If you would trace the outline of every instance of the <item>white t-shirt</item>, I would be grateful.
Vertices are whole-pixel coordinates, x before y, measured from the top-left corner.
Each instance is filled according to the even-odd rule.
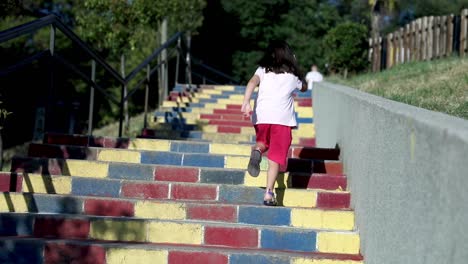
[[[307,73],[305,78],[308,84],[308,90],[311,90],[313,87],[313,83],[316,82],[320,82],[324,79],[323,78],[322,74],[316,71],[311,71]]]
[[[277,74],[273,72],[265,73],[265,69],[262,67],[258,67],[255,73],[260,79],[260,83],[252,117],[253,124],[277,124],[294,127],[297,126],[295,115],[293,94],[297,89],[301,89],[302,83],[297,76],[290,73],[285,73]]]

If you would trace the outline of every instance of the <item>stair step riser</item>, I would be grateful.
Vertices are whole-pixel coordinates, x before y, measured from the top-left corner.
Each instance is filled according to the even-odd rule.
[[[339,230],[352,231],[354,227],[354,212],[346,210],[330,210],[295,208],[270,208],[262,206],[257,206],[226,204],[209,204],[186,202],[148,201],[129,199],[95,198],[88,196],[69,196],[38,194],[5,193],[6,197],[0,198],[0,212],[64,214],[122,217],[128,218],[133,217],[144,219],[178,220],[213,221],[218,222],[277,226],[284,226],[313,229]]]
[[[256,204],[261,205],[263,200],[264,190],[256,187],[247,187],[235,185],[218,184],[197,184],[158,182],[129,181],[114,179],[96,179],[92,178],[59,176],[55,177],[34,175],[18,178],[17,181],[22,183],[22,192],[73,195],[98,196],[121,198],[156,199],[164,200],[217,202],[235,204]],[[337,192],[314,190],[286,189],[275,189],[279,205],[290,207],[348,209],[350,204],[350,195],[348,192],[336,191]]]
[[[259,177],[252,177],[243,169],[223,169],[223,167],[234,168],[243,167],[248,161],[248,157],[242,158],[236,157],[226,163],[222,160],[211,159],[211,166],[206,160],[199,162],[205,167],[196,167],[196,163],[191,165],[190,160],[180,158],[180,161],[162,160],[165,164],[149,164],[81,160],[73,159],[15,158],[12,162],[12,171],[45,175],[77,176],[102,179],[102,178],[134,180],[155,181],[196,182],[205,183],[228,184],[263,187],[266,181],[267,159],[263,159],[260,166],[261,170]],[[299,160],[290,159],[288,166],[280,169],[281,173],[278,177],[276,183],[279,188],[295,187],[302,188],[312,188],[316,186],[333,190],[337,189],[346,190],[346,177],[341,177],[342,165],[338,163],[328,163],[314,162],[307,160]],[[290,173],[286,170],[296,170]],[[328,172],[330,175],[321,175]],[[314,179],[314,175],[319,176]]]
[[[0,256],[3,263],[82,263],[105,264],[136,263],[148,263],[169,264],[192,263],[229,264],[262,263],[289,264],[363,264],[362,257],[355,255],[319,254],[305,256],[299,254],[268,251],[264,252],[251,250],[242,252],[229,250],[221,247],[201,247],[179,248],[175,246],[155,244],[151,246],[139,246],[135,244],[107,244],[95,242],[82,243],[78,241],[66,240],[57,241],[51,240],[47,241],[25,238],[12,240],[0,239],[0,247],[5,248],[5,254]]]
[[[353,254],[359,254],[359,236],[353,232],[316,231],[296,228],[284,229],[274,227],[256,226],[249,225],[243,226],[222,225],[206,222],[192,222],[149,220],[129,220],[110,218],[52,215],[38,215],[4,214],[0,216],[2,222],[9,223],[8,230],[2,230],[2,236],[16,235],[43,238],[49,237],[67,239],[88,239],[104,241],[140,242],[159,243],[171,243],[192,245],[221,246],[236,248],[241,248],[275,250],[287,250],[299,252],[311,252]]]
[[[229,145],[187,144],[180,145],[167,143],[152,147],[158,151],[130,150],[67,146],[34,144],[30,145],[28,153],[29,157],[48,158],[56,158],[90,160],[109,162],[167,165],[188,166],[209,167],[244,170],[249,161],[251,146],[247,145]],[[280,167],[280,172],[293,171],[324,173],[336,175],[343,175],[342,162],[334,161],[310,160],[314,153],[308,155],[307,151],[297,150],[291,148],[288,155],[287,164]],[[260,166],[263,171],[267,169],[268,153],[265,153]],[[224,149],[230,149],[229,154],[225,155],[221,154]],[[19,163],[26,160],[17,158],[14,162]],[[293,158],[306,156],[307,158]],[[143,149],[146,147],[140,146],[139,149]]]

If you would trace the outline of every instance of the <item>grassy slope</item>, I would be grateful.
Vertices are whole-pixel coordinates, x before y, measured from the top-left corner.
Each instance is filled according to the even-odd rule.
[[[410,63],[397,66],[379,73],[371,73],[359,75],[345,80],[334,76],[328,78],[327,81],[339,83],[356,88],[363,91],[390,99],[430,110],[441,112],[468,120],[468,58],[461,59],[457,57],[425,62]]]

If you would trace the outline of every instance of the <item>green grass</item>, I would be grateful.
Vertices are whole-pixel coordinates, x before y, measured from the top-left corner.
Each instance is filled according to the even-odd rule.
[[[346,79],[335,76],[328,77],[326,81],[338,83],[348,86],[376,95],[392,100],[423,108],[430,110],[444,113],[468,120],[468,58],[451,57],[449,58],[425,62],[417,62],[399,65],[390,69],[377,73],[369,73],[359,75]]]

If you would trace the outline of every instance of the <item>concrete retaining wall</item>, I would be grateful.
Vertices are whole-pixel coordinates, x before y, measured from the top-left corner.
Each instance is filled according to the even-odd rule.
[[[352,205],[356,212],[356,219],[361,238],[361,250],[367,264],[384,264],[388,263],[409,264],[443,264],[468,263],[468,121],[461,119],[384,99],[347,87],[323,82],[315,86],[313,93],[314,121],[316,125],[317,146],[322,147],[334,147],[337,143],[341,149],[341,157],[349,181],[348,185],[352,195]]]

